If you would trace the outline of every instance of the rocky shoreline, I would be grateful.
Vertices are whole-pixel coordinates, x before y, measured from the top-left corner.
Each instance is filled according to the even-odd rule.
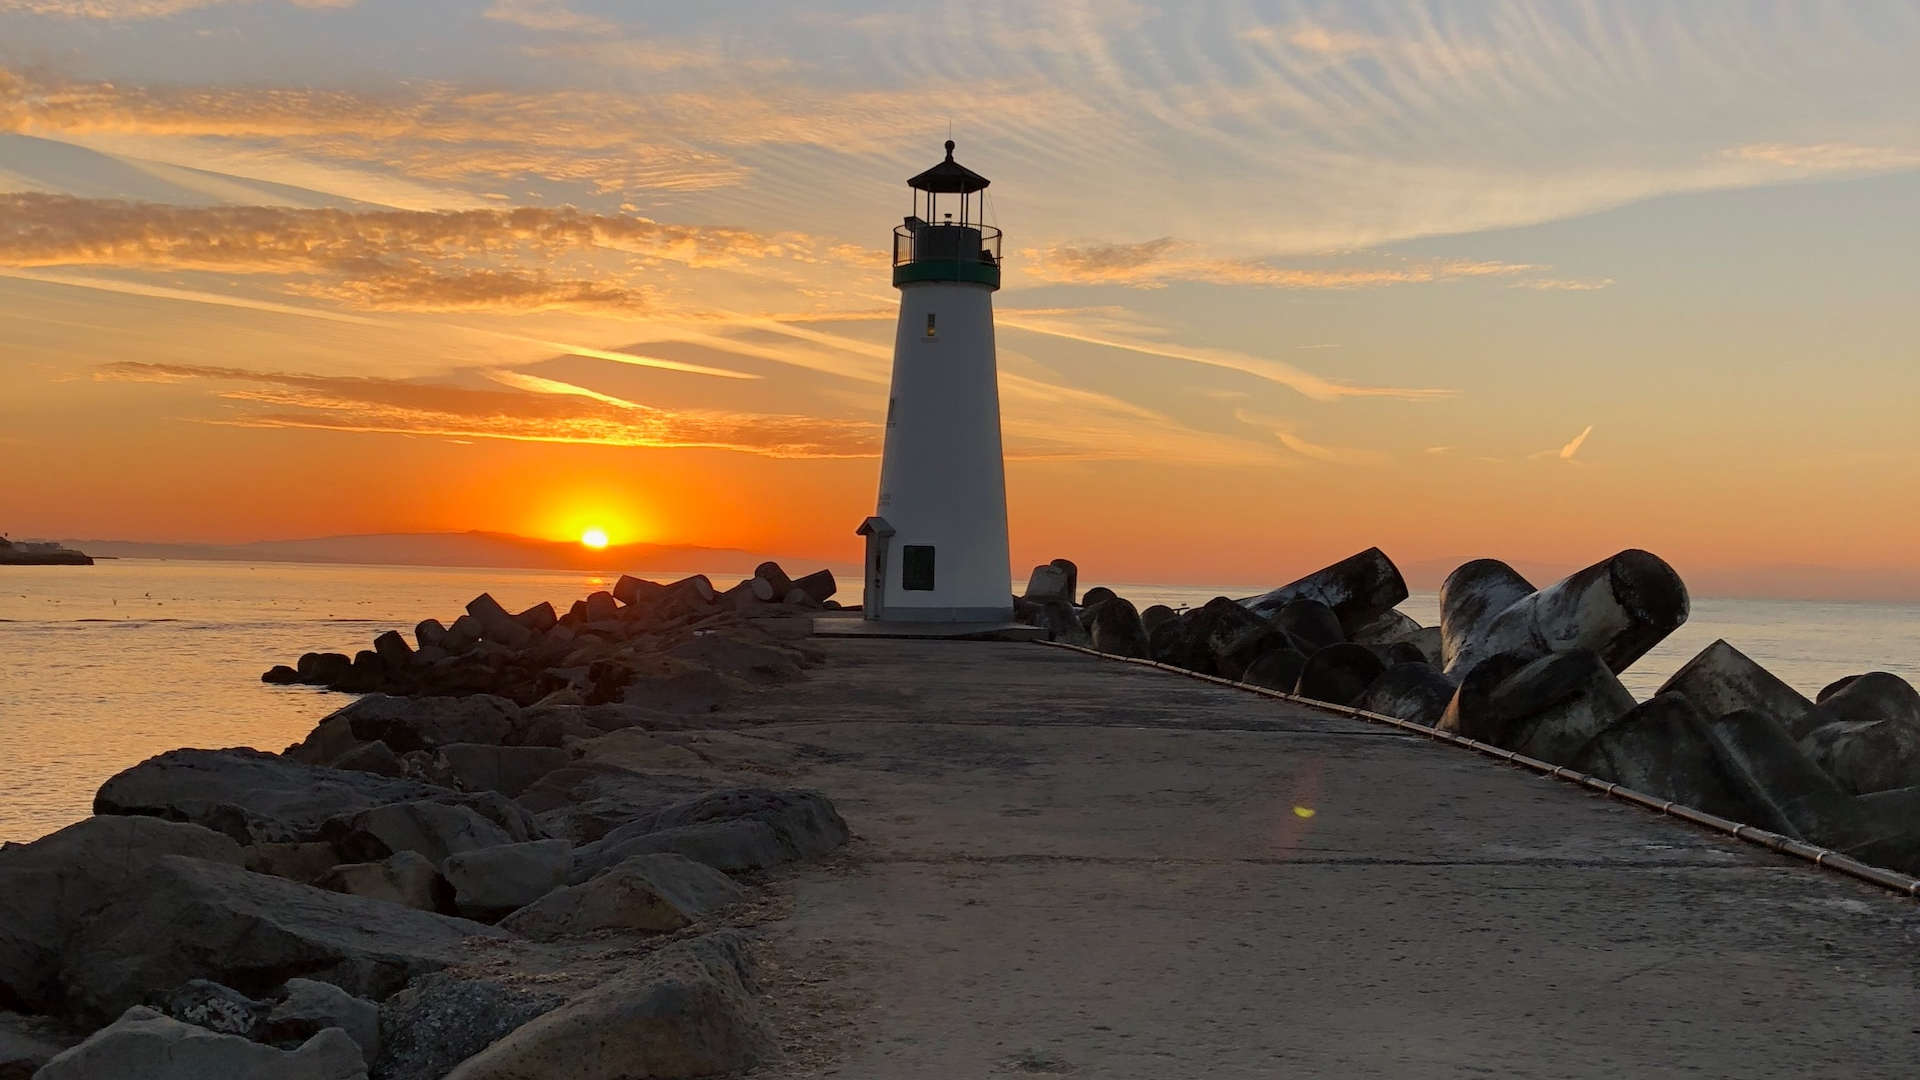
[[[1920,875],[1920,692],[1895,674],[1868,672],[1835,681],[1810,701],[1722,639],[1683,665],[1647,702],[1636,701],[1617,677],[1687,620],[1691,604],[1685,585],[1668,564],[1651,553],[1630,549],[1540,589],[1496,559],[1473,560],[1456,569],[1441,586],[1441,625],[1425,628],[1396,609],[1409,592],[1393,561],[1375,547],[1255,598],[1217,598],[1183,613],[1157,604],[1142,611],[1104,587],[1076,597],[1077,571],[1068,559],[1034,568],[1017,613],[1056,640],[1217,676],[1437,728],[1909,875]]]
[[[0,1011],[0,1079],[250,1077],[406,1080],[710,1076],[755,1070],[779,1061],[778,1040],[757,996],[755,927],[776,904],[770,876],[846,845],[851,831],[826,795],[789,784],[809,750],[752,733],[785,685],[808,678],[825,657],[810,641],[815,616],[834,606],[830,573],[793,579],[771,562],[725,592],[699,577],[663,585],[630,577],[559,612],[546,603],[514,615],[483,593],[455,620],[384,634],[359,655],[312,653],[263,677],[363,693],[282,752],[181,748],[114,775],[98,790],[93,817],[29,844],[0,847]],[[1435,726],[1914,874],[1920,863],[1920,693],[1890,674],[1865,673],[1804,699],[1725,643],[1715,642],[1647,702],[1635,702],[1617,676],[1688,617],[1688,594],[1669,566],[1646,552],[1629,551],[1540,590],[1490,559],[1461,566],[1443,587],[1441,626],[1422,627],[1396,610],[1407,590],[1391,560],[1374,548],[1258,597],[1217,599],[1188,611],[1136,606],[1104,587],[1080,591],[1071,561],[1036,568],[1015,611],[1053,638]]]
[[[804,678],[821,657],[806,641],[834,586],[825,572],[793,581],[770,563],[736,589],[717,593],[703,577],[665,585],[630,578],[558,615],[547,604],[513,617],[483,594],[448,628],[425,622],[412,645],[393,633],[341,669],[303,659],[307,672],[344,672],[338,688],[372,692],[323,719],[305,739],[277,754],[247,749],[179,749],[145,761],[105,781],[90,818],[37,841],[0,847],[0,1078],[380,1078],[394,1080],[704,1076],[736,1072],[775,1059],[778,1046],[755,998],[753,925],[761,916],[769,871],[844,846],[850,830],[825,795],[781,786],[796,750],[728,724],[726,705]]]

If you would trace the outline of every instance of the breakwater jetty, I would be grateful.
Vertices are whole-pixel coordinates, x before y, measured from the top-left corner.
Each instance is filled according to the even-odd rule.
[[[1037,644],[815,637],[832,582],[767,565],[734,587],[634,580],[567,606],[509,613],[482,595],[458,618],[388,635],[357,655],[313,653],[267,676],[364,693],[281,753],[215,748],[170,751],[105,781],[90,820],[0,854],[0,1010],[0,1076],[427,1078],[1060,1075],[1645,1075],[1678,1068],[1723,1075],[1903,1075],[1918,1047],[1920,907],[1892,893],[1574,786],[1328,709]],[[1378,664],[1356,696],[1416,663],[1454,687],[1438,717],[1500,715],[1525,732],[1573,695],[1514,697],[1502,679],[1469,695],[1470,674],[1446,669],[1446,631],[1391,618],[1391,562],[1366,554],[1259,598],[1144,613],[1055,563],[1018,606],[1037,624],[1110,654],[1178,655],[1221,679],[1220,656],[1246,657],[1238,681],[1283,648],[1304,658],[1287,689],[1332,702]],[[1549,627],[1569,591],[1532,590],[1502,605]],[[1631,647],[1589,648],[1581,630],[1512,670],[1580,651],[1618,659]],[[1572,594],[1625,601],[1609,569]]]

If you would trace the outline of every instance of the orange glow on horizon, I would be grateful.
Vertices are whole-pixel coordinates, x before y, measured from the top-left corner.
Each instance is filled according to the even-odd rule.
[[[583,546],[593,549],[603,549],[609,545],[609,536],[604,529],[597,527],[589,527],[580,534],[580,541]]]

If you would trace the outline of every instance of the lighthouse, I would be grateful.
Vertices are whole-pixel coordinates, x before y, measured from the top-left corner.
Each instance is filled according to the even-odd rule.
[[[909,180],[914,210],[894,232],[892,277],[900,299],[876,511],[857,530],[866,540],[863,616],[870,623],[1003,623],[1011,619],[1010,569],[992,301],[1001,279],[1001,233],[981,220],[987,179],[954,161],[951,139],[944,160]]]

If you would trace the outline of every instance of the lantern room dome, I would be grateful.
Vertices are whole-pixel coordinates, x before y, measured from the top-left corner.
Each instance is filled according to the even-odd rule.
[[[944,161],[911,178],[908,182],[910,187],[920,191],[945,194],[969,194],[983,190],[991,184],[989,180],[954,161],[953,154],[955,143],[950,139],[945,142],[946,157]]]

